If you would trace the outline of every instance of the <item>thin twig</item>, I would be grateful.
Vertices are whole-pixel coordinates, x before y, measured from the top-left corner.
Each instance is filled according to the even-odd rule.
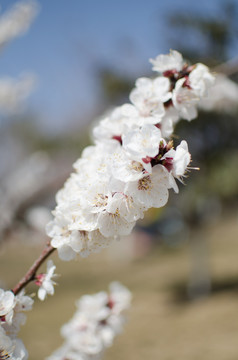
[[[15,295],[16,295],[30,282],[35,280],[35,276],[37,271],[44,261],[52,254],[55,249],[49,244],[51,243],[47,243],[47,244],[43,251],[39,257],[33,264],[30,268],[25,275],[17,284],[12,290]]]

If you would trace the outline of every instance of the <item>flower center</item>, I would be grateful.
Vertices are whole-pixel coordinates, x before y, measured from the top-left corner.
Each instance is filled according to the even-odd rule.
[[[11,359],[11,355],[5,350],[4,349],[0,349],[0,360],[4,360]]]
[[[142,190],[144,191],[151,190],[152,188],[152,184],[150,176],[146,176],[144,177],[138,181],[138,190]]]
[[[94,206],[97,207],[105,207],[107,205],[108,201],[108,196],[106,196],[102,194],[101,195],[100,193],[95,196]]]
[[[138,162],[134,161],[132,161],[129,167],[130,169],[135,171],[137,172],[141,172],[143,169],[143,165]]]

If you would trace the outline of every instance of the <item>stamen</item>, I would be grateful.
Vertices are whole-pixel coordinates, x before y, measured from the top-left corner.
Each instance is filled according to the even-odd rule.
[[[0,360],[4,360],[11,359],[11,355],[4,349],[0,349]]]
[[[152,184],[150,176],[146,176],[144,177],[138,181],[138,190],[140,190],[147,191],[152,189]]]
[[[200,168],[198,167],[187,167],[188,170],[198,170],[199,172]]]

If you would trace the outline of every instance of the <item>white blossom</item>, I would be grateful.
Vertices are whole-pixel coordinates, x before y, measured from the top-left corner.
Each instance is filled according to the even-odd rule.
[[[199,97],[203,97],[207,95],[209,87],[210,88],[213,84],[214,86],[215,79],[214,77],[210,72],[207,66],[203,65],[205,64],[198,63],[189,75],[189,83],[191,87],[196,93]]]
[[[25,320],[25,315],[23,312],[30,310],[32,306],[33,300],[29,297],[24,295],[24,290],[15,296],[11,291],[5,291],[0,288],[0,359],[25,360],[28,358],[28,354],[21,340],[17,338],[17,334],[20,329],[20,325],[24,324]]]
[[[162,72],[164,72],[168,70],[174,70],[179,71],[182,69],[184,62],[181,54],[178,52],[174,50],[170,50],[170,53],[167,55],[159,55],[154,59],[150,59],[150,61],[153,65],[152,69],[155,71]]]
[[[130,99],[131,101],[139,111],[139,114],[144,117],[150,117],[149,122],[147,119],[143,119],[145,123],[158,123],[165,112],[163,104],[165,102],[171,98],[171,94],[169,91],[170,87],[170,83],[168,78],[162,77],[158,77],[152,80],[153,79],[145,78],[139,78],[136,82],[135,87],[130,94]]]
[[[144,217],[144,211],[146,211],[146,207],[142,204],[139,206],[137,202],[135,201],[131,195],[126,195],[125,193],[117,192],[113,197],[110,203],[107,208],[107,209],[110,213],[114,213],[116,212],[120,213],[120,216],[125,219],[128,223],[131,223],[131,226],[134,226],[134,222],[138,220],[139,219]],[[126,192],[126,188],[125,186],[124,192]]]
[[[12,291],[5,291],[2,289],[0,289],[0,320],[3,315],[4,317],[11,312],[12,312],[15,305],[15,297]]]
[[[185,174],[189,164],[191,160],[191,156],[189,152],[188,151],[188,147],[187,142],[183,140],[177,147],[176,150],[172,149],[167,152],[161,159],[161,161],[163,161],[165,166],[169,172],[169,181],[170,185],[174,190],[177,194],[179,191],[178,187],[175,181],[175,177],[181,181],[182,178]]]
[[[131,292],[124,286],[119,282],[115,281],[109,285],[110,298],[112,311],[115,314],[120,314],[122,313],[130,307],[132,296]]]
[[[26,295],[25,294],[24,290],[23,290],[18,294],[15,296],[14,294],[14,305],[12,309],[7,314],[3,319],[1,326],[6,330],[6,332],[14,337],[16,336],[20,329],[20,326],[25,324],[26,320],[26,316],[24,312],[29,311],[32,309],[33,302],[34,302],[32,298]]]
[[[174,177],[178,178],[184,176],[184,175],[189,164],[191,160],[191,156],[189,152],[188,151],[188,147],[187,142],[183,140],[180,145],[177,146],[173,160],[173,166],[172,173]]]
[[[162,137],[167,139],[171,137],[173,133],[175,124],[179,121],[179,113],[177,109],[173,106],[169,106],[166,110],[165,114],[161,120],[160,127]]]
[[[3,328],[2,329],[0,325],[0,359],[23,360],[27,360],[28,358],[28,354],[23,343],[20,339],[14,338],[16,337],[12,338],[11,337],[7,335]]]
[[[53,279],[53,278],[57,276],[54,272],[56,268],[52,260],[48,260],[47,265],[47,272],[44,274],[40,274],[36,276],[37,281],[36,282],[36,283],[39,287],[38,294],[38,298],[43,301],[46,298],[47,294],[52,295],[54,294],[54,285],[56,284]]]
[[[135,221],[128,222],[122,215],[119,208],[117,206],[117,208],[113,210],[109,208],[108,211],[103,212],[99,215],[98,219],[99,227],[100,232],[106,237],[126,236],[130,234],[132,230],[135,225]]]
[[[123,143],[123,147],[135,160],[139,161],[147,157],[153,157],[158,154],[158,150],[161,139],[161,133],[159,129],[153,125],[147,124],[140,128],[133,130],[122,137]]]
[[[67,360],[101,360],[102,358],[102,354],[93,354],[95,355],[89,354],[91,355],[85,354],[81,354],[76,350],[78,349],[73,349],[69,344],[65,343],[60,348],[55,351],[54,352],[51,356],[47,357],[47,360],[65,360],[67,357]]]
[[[148,209],[152,207],[156,207],[158,208],[163,206],[167,203],[168,197],[169,180],[168,177],[167,172],[162,165],[156,165],[153,169],[152,174],[145,176],[137,181],[131,182],[127,184],[125,192],[126,194],[130,194],[136,203],[142,205]]]
[[[131,126],[136,125],[138,118],[138,113],[136,109],[133,105],[129,104],[125,104],[116,108],[109,114],[99,122],[99,123],[93,130],[93,135],[96,140],[100,141],[113,139],[116,140],[120,140],[121,135],[126,133],[131,127]]]
[[[100,360],[106,348],[112,345],[115,336],[121,332],[126,318],[125,319],[126,312],[130,306],[131,300],[131,295],[130,291],[118,282],[113,282],[110,286],[109,294],[103,291],[93,295],[85,295],[76,302],[77,311],[69,322],[62,326],[61,333],[65,341],[62,347],[55,351],[51,356],[46,359],[50,360],[76,359],[89,360]]]
[[[237,111],[238,105],[238,87],[237,83],[233,81],[229,78],[223,74],[218,73],[216,76],[214,85],[209,92],[209,96],[202,98],[199,104],[200,108],[206,111],[212,111],[229,113],[233,113]]]
[[[188,88],[189,87],[183,86],[185,82],[186,78],[182,78],[178,80],[172,93],[172,99],[174,107],[178,110],[179,115],[183,118],[190,121],[190,120],[194,119],[197,115],[197,111],[196,106],[199,102],[199,98],[197,94],[193,91]]]
[[[124,148],[121,147],[109,157],[109,160],[108,165],[111,170],[111,172],[115,178],[116,179],[122,181],[120,182],[124,182],[136,180],[144,176],[145,172],[143,161],[137,161],[130,157],[128,155]]]
[[[69,221],[61,214],[57,213],[55,219],[48,224],[46,228],[47,234],[53,238],[51,243],[53,247],[57,248],[60,258],[67,261],[73,259],[76,255],[74,251],[75,246],[77,247],[78,243],[80,242],[79,235],[77,231],[70,231],[68,228]]]

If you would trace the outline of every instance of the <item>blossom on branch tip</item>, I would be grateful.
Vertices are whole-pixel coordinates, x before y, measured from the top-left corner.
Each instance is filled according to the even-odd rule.
[[[194,67],[194,68],[189,75],[189,82],[192,89],[196,92],[199,97],[203,97],[207,95],[208,90],[215,82],[215,78],[210,72],[208,67],[203,64],[199,63]]]
[[[163,72],[167,71],[172,70],[180,71],[182,69],[184,62],[182,56],[179,52],[174,50],[170,50],[170,53],[167,55],[159,55],[154,59],[150,59],[150,63],[151,62],[153,66],[152,68],[154,71]]]
[[[56,284],[52,279],[57,276],[54,272],[56,268],[52,260],[48,260],[47,265],[47,272],[44,274],[40,274],[36,276],[36,283],[39,287],[38,294],[38,298],[43,301],[46,298],[47,294],[52,295],[54,294],[54,285],[56,285]]]
[[[143,217],[145,211],[152,207],[160,208],[167,203],[169,195],[169,189],[179,192],[176,179],[181,180],[186,173],[191,157],[189,153],[187,144],[184,140],[175,150],[170,140],[177,122],[182,118],[189,121],[195,118],[197,114],[197,107],[202,97],[206,95],[213,82],[214,78],[206,66],[202,64],[188,65],[177,51],[171,51],[169,55],[159,55],[155,60],[151,60],[154,70],[161,73],[154,79],[142,77],[137,80],[130,94],[131,104],[127,103],[116,108],[106,114],[97,124],[93,131],[94,145],[86,148],[74,165],[75,172],[69,177],[64,186],[56,196],[57,205],[53,213],[55,219],[47,225],[47,233],[52,238],[51,245],[58,250],[59,257],[64,260],[70,260],[79,255],[86,256],[107,246],[117,237],[127,235],[131,232],[137,220]]]
[[[189,121],[197,117],[197,111],[196,106],[199,102],[199,98],[197,94],[193,91],[184,85],[186,80],[185,78],[180,78],[176,83],[174,91],[173,89],[172,98],[173,104],[175,108],[183,119],[189,120]]]

